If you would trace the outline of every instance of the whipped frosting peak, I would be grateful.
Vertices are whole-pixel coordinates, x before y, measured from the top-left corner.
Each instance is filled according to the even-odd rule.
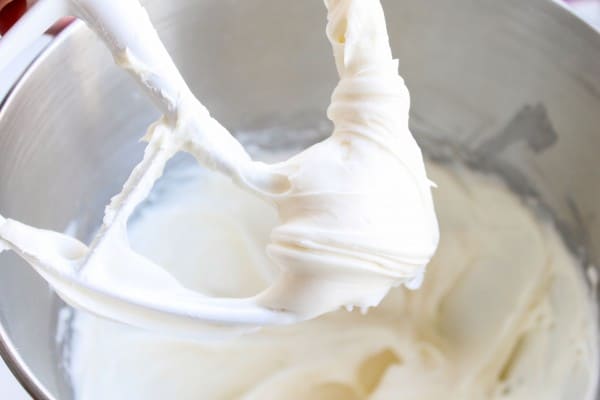
[[[327,33],[333,49],[340,80],[333,93],[328,115],[334,124],[334,131],[330,137],[275,167],[290,179],[291,189],[285,196],[274,197],[282,222],[272,232],[268,253],[282,268],[283,291],[294,292],[293,286],[300,280],[314,283],[309,297],[291,304],[284,303],[293,296],[268,297],[268,302],[277,302],[283,307],[307,313],[322,313],[343,305],[355,305],[363,308],[377,305],[391,287],[404,284],[412,288],[420,287],[426,265],[434,254],[439,239],[438,228],[431,193],[431,183],[427,177],[421,152],[408,127],[410,97],[403,80],[398,73],[398,62],[392,58],[383,11],[379,1],[328,1],[328,20]],[[337,298],[331,299],[327,292],[336,293]]]

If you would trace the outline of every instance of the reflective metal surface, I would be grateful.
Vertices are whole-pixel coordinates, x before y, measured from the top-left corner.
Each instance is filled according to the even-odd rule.
[[[392,46],[412,95],[412,130],[431,156],[443,160],[459,158],[480,168],[500,171],[520,193],[539,200],[553,214],[574,249],[581,252],[591,266],[600,263],[600,35],[557,4],[546,0],[401,0],[384,0]],[[81,23],[68,29],[33,65],[0,110],[0,208],[3,214],[42,227],[64,230],[74,218],[80,220],[75,233],[87,239],[100,219],[104,205],[116,191],[141,155],[142,146],[136,142],[157,114],[125,73],[114,67],[110,55]],[[146,2],[160,34],[194,91],[220,121],[233,131],[296,130],[304,136],[323,131],[326,107],[337,77],[324,31],[326,14],[321,0],[178,0],[168,1],[151,0]],[[55,337],[58,301],[41,279],[13,255],[0,255],[0,351],[31,394],[38,399],[69,399],[71,395]]]

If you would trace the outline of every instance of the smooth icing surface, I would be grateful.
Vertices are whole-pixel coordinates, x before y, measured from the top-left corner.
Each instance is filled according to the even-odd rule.
[[[227,341],[188,341],[160,336],[79,313],[74,324],[75,334],[72,349],[72,379],[78,399],[248,399],[486,399],[592,399],[597,375],[597,355],[594,310],[575,259],[570,254],[550,223],[538,219],[522,202],[495,179],[457,168],[448,168],[430,164],[429,173],[439,186],[434,192],[441,230],[441,241],[422,288],[414,292],[402,287],[393,289],[380,305],[364,315],[359,311],[340,310],[314,320],[286,327],[273,327]],[[248,295],[269,286],[279,271],[262,250],[269,241],[269,231],[278,224],[276,209],[235,187],[221,176],[205,171],[173,181],[129,227],[132,247],[164,266],[185,286],[217,296]]]

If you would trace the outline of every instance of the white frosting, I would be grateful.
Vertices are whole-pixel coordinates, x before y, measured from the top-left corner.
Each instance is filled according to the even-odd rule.
[[[429,172],[440,187],[434,192],[441,230],[441,241],[421,290],[393,289],[380,306],[364,314],[342,310],[294,326],[265,328],[259,332],[224,342],[188,341],[162,336],[77,313],[70,371],[77,399],[246,399],[398,399],[593,400],[597,374],[596,313],[582,280],[579,263],[571,256],[550,223],[538,220],[524,204],[494,179],[462,170],[429,165]],[[168,269],[184,286],[217,296],[249,295],[271,285],[279,270],[262,251],[270,240],[269,232],[279,224],[276,209],[244,192],[219,175],[195,170],[197,175],[187,181],[178,177],[167,191],[163,185],[154,200],[129,227],[132,247]]]
[[[375,306],[392,286],[403,283],[414,288],[420,287],[425,266],[435,251],[438,240],[438,229],[431,196],[430,183],[426,175],[421,152],[408,128],[409,93],[398,73],[398,62],[392,58],[383,12],[378,1],[327,1],[329,10],[327,33],[333,48],[340,81],[333,94],[328,116],[334,122],[334,131],[331,137],[277,166],[274,170],[288,176],[291,186],[286,194],[272,197],[278,208],[282,223],[273,230],[268,248],[269,255],[284,271],[273,291],[265,295],[266,303],[312,315],[334,310],[341,305]],[[334,287],[325,286],[325,276],[334,283]],[[309,292],[301,287],[307,284],[312,285]],[[299,280],[302,286],[296,290]]]
[[[561,399],[593,399],[596,384],[598,355],[594,312],[574,261],[552,227],[539,220],[499,183],[465,171],[455,172],[431,167],[440,188],[436,194],[443,236],[422,290],[414,292],[399,287],[369,315],[341,310],[291,327],[273,327],[226,342],[207,341],[219,325],[235,322],[245,326],[289,323],[318,316],[343,306],[364,308],[378,304],[392,286],[418,287],[438,241],[438,228],[421,153],[408,129],[409,96],[391,54],[382,10],[378,0],[328,0],[328,32],[340,78],[328,114],[336,127],[331,137],[287,161],[271,165],[255,162],[192,95],[160,41],[143,9],[133,0],[74,0],[76,14],[84,17],[112,51],[117,63],[130,71],[165,115],[148,130],[145,157],[107,209],[101,230],[90,247],[63,234],[40,230],[0,217],[0,251],[11,248],[30,263],[68,303],[107,318],[164,331],[193,335],[194,341],[141,330],[80,313],[77,317],[71,369],[76,396],[80,399],[328,399]],[[129,247],[127,221],[161,175],[164,165],[178,150],[190,153],[204,166],[230,177],[244,192],[219,175],[204,171],[193,186],[179,187],[160,205],[145,211],[129,232],[134,251]]]
[[[143,161],[132,172],[121,193],[114,197],[106,210],[102,228],[89,248],[65,235],[36,230],[9,219],[0,226],[0,239],[30,262],[68,303],[108,318],[150,328],[184,332],[195,331],[196,320],[247,325],[288,323],[320,315],[343,306],[367,308],[378,304],[392,286],[403,284],[415,289],[421,285],[425,268],[438,243],[438,227],[421,153],[408,128],[409,95],[391,53],[383,12],[379,1],[348,0],[326,1],[330,17],[326,32],[332,44],[340,80],[327,113],[336,127],[331,137],[285,162],[271,166],[253,161],[238,142],[211,116],[203,105],[193,97],[164,48],[143,8],[134,0],[76,0],[76,9],[106,42],[118,64],[130,71],[166,114],[145,135],[148,142]],[[267,250],[282,272],[272,286],[256,296],[243,299],[210,298],[184,288],[160,266],[129,249],[125,227],[130,216],[147,195],[169,159],[178,151],[190,152],[201,164],[227,175],[241,187],[277,205],[281,224],[273,230]]]

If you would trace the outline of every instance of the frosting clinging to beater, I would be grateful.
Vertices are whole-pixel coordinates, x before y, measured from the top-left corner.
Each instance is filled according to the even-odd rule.
[[[339,0],[326,2],[329,13],[327,33],[332,44],[340,79],[327,114],[336,127],[330,138],[275,166],[253,161],[243,148],[191,93],[164,48],[143,8],[134,0],[77,0],[83,15],[109,47],[121,67],[128,69],[166,115],[148,129],[145,155],[106,210],[103,226],[89,248],[65,235],[43,231],[0,218],[0,246],[13,248],[52,284],[62,298],[73,305],[114,320],[167,331],[204,331],[205,325],[257,325],[282,324],[315,317],[343,306],[365,308],[377,305],[393,285],[418,287],[438,241],[438,226],[421,152],[408,128],[409,95],[391,53],[383,12],[379,0]],[[282,271],[272,286],[254,297],[239,299],[208,297],[183,287],[160,266],[135,252],[128,244],[126,228],[129,217],[150,191],[169,159],[180,150],[192,154],[200,164],[230,177],[237,185],[277,205],[281,224],[273,229],[267,251]],[[64,250],[76,247],[77,258]],[[119,265],[108,273],[108,265]]]
[[[327,35],[332,45],[340,80],[333,94],[328,116],[334,122],[334,131],[331,137],[276,167],[290,179],[291,190],[283,196],[273,197],[278,207],[282,224],[274,229],[268,249],[270,256],[284,269],[281,279],[284,292],[293,293],[296,282],[311,282],[314,286],[306,296],[267,296],[268,301],[301,313],[321,313],[343,305],[364,307],[375,306],[393,285],[403,284],[415,288],[420,285],[425,267],[435,252],[439,237],[438,227],[431,195],[431,183],[427,178],[421,152],[408,128],[409,94],[403,80],[398,73],[398,62],[392,58],[383,11],[379,1],[351,0],[325,1],[328,8]]]

